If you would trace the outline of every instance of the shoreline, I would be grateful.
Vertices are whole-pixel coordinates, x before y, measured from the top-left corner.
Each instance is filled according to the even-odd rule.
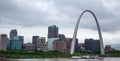
[[[104,55],[90,53],[84,52],[79,52],[72,55],[69,53],[63,52],[53,51],[49,51],[45,52],[41,51],[30,52],[24,51],[0,51],[0,59],[33,59],[46,58],[71,58],[73,56],[86,56],[87,55],[96,56],[96,55],[100,57],[120,57],[120,51],[116,52],[118,51],[113,52],[109,52]]]
[[[71,57],[66,57],[68,58],[64,57],[50,57],[52,58],[48,57],[44,57],[44,58],[42,57],[36,57],[38,58],[34,57],[35,58],[31,57],[27,58],[26,57],[22,58],[12,58],[4,57],[0,57],[0,59],[4,60],[8,59],[7,60],[11,59],[9,60],[20,59],[46,59],[46,58],[49,59],[56,58],[60,58],[71,59]],[[115,58],[119,58],[120,56],[115,57],[116,56],[108,56],[104,57],[101,58],[109,58],[113,57]]]

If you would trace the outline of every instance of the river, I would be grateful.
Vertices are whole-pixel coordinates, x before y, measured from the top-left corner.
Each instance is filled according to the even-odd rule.
[[[120,61],[120,57],[109,57],[105,58],[95,59],[75,59],[63,58],[45,58],[41,59],[43,58],[39,59],[0,59],[0,61]]]

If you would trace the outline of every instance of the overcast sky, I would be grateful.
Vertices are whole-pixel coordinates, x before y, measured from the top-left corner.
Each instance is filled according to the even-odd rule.
[[[42,37],[47,37],[47,30],[48,26],[53,25],[57,25],[59,28],[59,33],[61,34],[65,34],[67,38],[68,37],[72,37],[75,25],[78,18],[81,13],[82,12],[87,9],[93,11],[95,14],[99,22],[102,32],[104,43],[105,44],[111,44],[114,46],[120,47],[117,45],[120,45],[120,0],[0,0],[0,34],[5,33],[9,36],[9,33],[11,29],[17,29],[19,35],[23,35],[25,38],[25,43],[33,41],[32,40],[32,36],[34,35],[38,35]],[[83,42],[85,38],[91,38],[98,39],[98,35],[96,26],[95,21],[93,17],[90,13],[85,13],[82,18],[80,24],[78,33],[77,38],[78,38],[80,43]]]

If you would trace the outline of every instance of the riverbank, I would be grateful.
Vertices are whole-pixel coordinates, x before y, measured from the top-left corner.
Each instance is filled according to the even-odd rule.
[[[68,58],[72,56],[68,53],[61,52],[55,51],[50,51],[46,52],[40,51],[33,52],[21,51],[0,51],[0,57],[7,58],[16,58],[14,59],[23,58]]]
[[[20,59],[30,59],[34,58],[32,59],[37,58],[71,58],[73,56],[80,56],[89,55],[93,55],[93,56],[97,55],[101,57],[120,57],[120,51],[118,51],[106,52],[106,54],[105,55],[101,55],[98,53],[84,52],[79,52],[72,55],[69,54],[69,53],[54,51],[49,51],[45,52],[41,51],[30,52],[24,51],[0,51],[0,58],[7,58]]]

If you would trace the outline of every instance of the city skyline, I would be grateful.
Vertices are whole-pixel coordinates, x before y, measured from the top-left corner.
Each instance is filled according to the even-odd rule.
[[[59,0],[49,0],[44,1],[44,0],[37,1],[33,1],[25,0],[27,1],[19,0],[13,0],[9,1],[5,0],[1,0],[0,3],[0,34],[4,33],[8,33],[7,34],[9,38],[9,33],[11,29],[17,29],[19,35],[21,35],[25,36],[25,42],[32,42],[32,36],[37,35],[41,37],[46,37],[47,39],[47,30],[48,26],[56,24],[59,28],[59,34],[65,34],[66,37],[73,37],[73,32],[75,25],[80,13],[86,9],[88,9],[94,12],[97,17],[100,24],[103,36],[103,40],[104,44],[120,45],[120,38],[119,33],[120,35],[119,17],[120,13],[119,12],[120,9],[118,8],[120,7],[119,3],[120,3],[118,0],[114,1],[107,1],[109,0],[103,1],[104,0],[98,1],[94,0],[88,1],[83,1],[85,0],[80,1],[76,1],[72,0],[73,1],[68,2],[68,0],[64,1],[64,0],[57,1]],[[79,40],[79,42],[84,42],[84,39],[87,38],[91,38],[98,39],[97,29],[93,20],[95,20],[89,14],[85,14],[81,20],[82,22],[79,28],[77,37]],[[93,6],[96,4],[98,6]]]

